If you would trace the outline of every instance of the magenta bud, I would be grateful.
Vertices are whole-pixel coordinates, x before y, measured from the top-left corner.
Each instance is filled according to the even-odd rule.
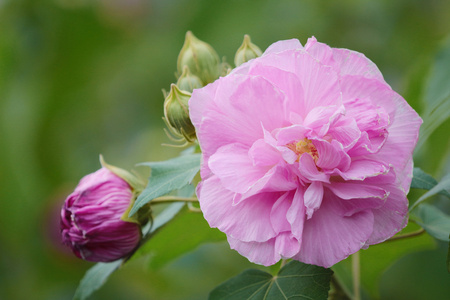
[[[61,211],[61,231],[63,243],[71,247],[74,254],[78,257],[88,261],[105,262],[114,261],[131,253],[139,244],[141,237],[141,229],[139,223],[123,221],[121,217],[134,199],[133,190],[127,182],[104,167],[99,170],[84,177],[80,181],[74,192],[68,196]]]

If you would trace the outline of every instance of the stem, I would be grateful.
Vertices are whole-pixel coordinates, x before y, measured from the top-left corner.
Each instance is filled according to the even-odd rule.
[[[287,261],[287,259],[282,259],[281,262],[280,269],[284,267],[286,265]]]
[[[354,300],[361,300],[360,285],[360,260],[359,251],[352,255],[352,266],[353,284],[353,288]]]
[[[153,204],[170,203],[175,202],[198,202],[198,199],[195,197],[188,197],[170,196],[164,196],[153,199],[150,203]]]
[[[393,241],[406,238],[412,237],[420,235],[425,232],[425,229],[421,228],[421,229],[416,231],[400,235],[396,236],[395,236],[385,241],[386,242]]]

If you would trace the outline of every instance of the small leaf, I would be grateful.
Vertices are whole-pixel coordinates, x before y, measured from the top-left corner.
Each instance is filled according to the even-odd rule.
[[[200,154],[191,154],[160,162],[153,162],[143,163],[140,165],[145,165],[151,167],[151,176],[148,185],[136,200],[133,207],[130,212],[129,216],[131,216],[137,212],[140,208],[155,198],[167,194],[172,191],[179,189],[190,183],[199,170],[200,168]]]
[[[412,181],[411,184],[411,188],[429,190],[431,189],[438,184],[437,180],[435,179],[430,175],[424,172],[422,169],[418,168],[414,168]],[[450,197],[450,193],[445,190],[442,190],[438,193],[449,197]]]
[[[297,261],[292,261],[283,267],[275,277],[270,274],[260,270],[252,269],[247,270],[225,282],[213,290],[209,296],[209,300],[217,300],[250,299],[254,300],[265,299],[308,299],[327,299],[330,285],[332,270],[312,265],[308,265]]]
[[[444,241],[449,241],[450,225],[450,216],[447,215],[434,206],[424,203],[423,203],[414,211],[415,215],[421,219],[415,221],[420,225],[431,235],[437,239]]]
[[[83,300],[90,296],[93,292],[97,290],[105,283],[108,278],[115,270],[119,268],[123,260],[124,259],[120,259],[113,262],[105,263],[98,263],[88,270],[83,278],[80,283],[74,295],[73,300]]]
[[[431,189],[423,195],[413,204],[409,210],[410,212],[419,204],[428,198],[443,191],[445,191],[450,188],[450,173],[449,173],[441,179],[441,181]]]

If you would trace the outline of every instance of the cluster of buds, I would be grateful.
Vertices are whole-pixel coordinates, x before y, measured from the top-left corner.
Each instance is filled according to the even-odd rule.
[[[188,102],[194,89],[200,88],[229,73],[231,69],[229,65],[225,62],[221,62],[219,56],[212,46],[205,42],[200,40],[193,35],[189,30],[186,35],[184,44],[179,54],[177,62],[177,69],[179,76],[176,84],[172,84],[169,93],[165,94],[164,111],[164,119],[171,133],[175,136],[179,138],[179,141],[193,142],[196,138],[195,129],[191,122],[189,115]],[[237,66],[261,55],[261,51],[256,45],[252,44],[248,35],[245,35],[243,43],[237,51],[235,57],[235,65]]]

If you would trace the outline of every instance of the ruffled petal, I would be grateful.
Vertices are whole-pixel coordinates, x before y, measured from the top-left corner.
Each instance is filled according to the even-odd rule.
[[[269,46],[264,52],[262,56],[265,56],[272,53],[279,53],[288,50],[293,50],[302,49],[303,47],[299,41],[298,39],[291,39],[289,40],[285,40],[276,42]]]
[[[393,236],[405,227],[408,222],[408,201],[405,192],[401,189],[393,185],[386,185],[382,187],[389,192],[389,196],[385,201],[384,205],[376,209],[373,209],[374,219],[373,231],[366,244],[369,245],[380,243]]]
[[[250,158],[248,153],[249,151],[248,147],[240,144],[230,144],[221,147],[209,158],[208,165],[211,170],[220,180],[222,185],[227,189],[234,192],[243,193],[249,190],[251,186],[257,182],[260,179],[269,171],[270,167],[264,166],[255,166]]]
[[[343,149],[342,145],[334,139],[331,143],[326,141],[317,140],[313,140],[313,143],[317,150],[318,154],[317,166],[323,169],[332,170],[336,168],[342,170],[346,170],[350,167],[351,159],[348,155]]]
[[[377,186],[362,183],[344,182],[334,182],[326,185],[328,189],[332,191],[336,196],[342,199],[352,199],[359,198],[357,199],[370,198],[374,198],[385,199],[389,194],[389,192],[382,188]]]
[[[311,181],[309,182],[318,181],[325,182],[329,182],[329,180],[330,176],[324,173],[318,171],[317,167],[314,160],[311,155],[310,155],[306,153],[300,157],[298,170],[301,176],[307,180]]]
[[[293,192],[287,192],[277,199],[271,210],[270,219],[272,226],[276,232],[278,234],[285,231],[290,231],[291,226],[287,219],[287,213],[292,204]]]
[[[237,251],[242,255],[248,258],[251,262],[267,266],[273,265],[283,258],[290,258],[299,252],[300,248],[299,242],[287,232],[283,232],[275,238],[265,242],[243,242],[234,238],[228,237],[228,241],[231,248]]]
[[[323,194],[324,192],[322,183],[316,181],[311,183],[309,187],[306,190],[304,196],[304,205],[306,206],[306,210],[307,218],[310,219],[315,211],[320,208],[321,202],[322,204]]]
[[[254,241],[261,242],[266,241],[276,236],[276,234],[269,221],[272,208],[276,200],[284,193],[264,193],[248,198],[236,205],[233,205],[233,201],[234,193],[224,188],[216,176],[211,176],[200,185],[197,189],[197,194],[201,208],[205,218],[211,227],[215,227],[224,232],[228,235],[242,241]]]
[[[304,191],[302,188],[298,188],[293,195],[292,204],[288,211],[286,216],[288,221],[291,225],[291,231],[294,236],[300,241],[302,240],[302,236],[304,225],[306,213],[306,209],[304,203]]]
[[[306,263],[322,266],[328,268],[352,254],[360,250],[371,234],[373,230],[374,216],[371,210],[364,210],[354,214],[349,217],[342,216],[342,211],[347,208],[341,206],[342,201],[330,194],[325,196],[320,209],[315,212],[313,217],[305,222],[302,238],[302,243],[300,252],[293,258]]]
[[[356,75],[361,76],[365,78],[372,79],[372,78],[384,83],[385,83],[384,79],[381,73],[376,65],[363,54],[351,50],[345,49],[341,49],[333,48],[333,67],[341,76],[348,75]]]
[[[300,51],[296,52],[295,66],[295,73],[300,80],[304,91],[305,107],[305,112],[297,112],[303,117],[305,116],[313,109],[320,106],[340,105],[342,100],[340,93],[339,79],[336,72],[331,67],[323,65],[310,55]]]
[[[385,163],[373,160],[363,159],[352,161],[350,167],[345,171],[335,170],[344,180],[363,180],[369,177],[372,177],[387,173],[390,168]]]

